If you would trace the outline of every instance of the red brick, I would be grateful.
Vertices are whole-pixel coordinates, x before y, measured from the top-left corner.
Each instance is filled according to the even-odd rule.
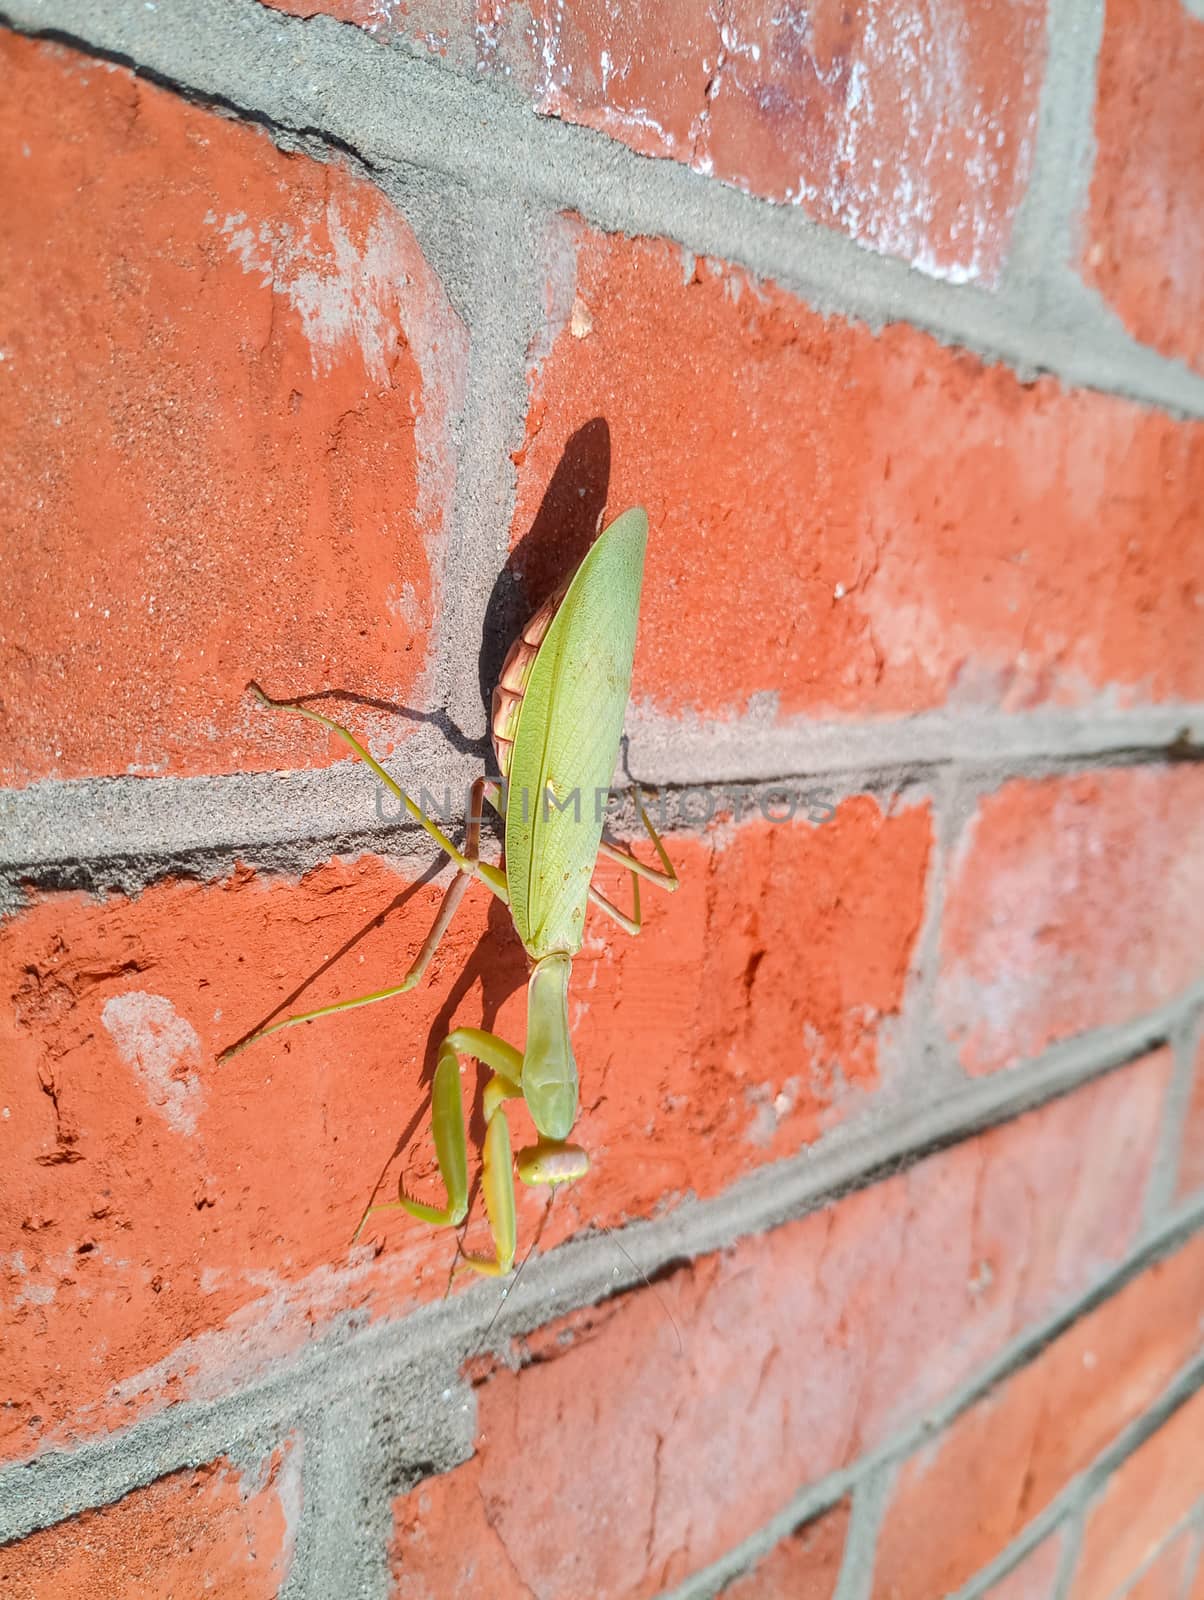
[[[273,8],[293,16],[308,19],[322,14],[340,21],[358,25],[373,33],[378,32],[383,24],[392,24],[395,19],[389,15],[388,0],[382,5],[381,0],[267,0]],[[421,7],[421,0],[418,0],[418,7],[406,6],[406,12]]]
[[[1186,1113],[1180,1155],[1177,1185],[1178,1198],[1185,1198],[1204,1188],[1204,1036],[1201,1036],[1197,1049],[1191,1097]]]
[[[102,1509],[88,1512],[0,1549],[0,1590],[12,1600],[83,1600],[120,1595],[123,1600],[163,1600],[164,1596],[209,1595],[236,1600],[274,1600],[288,1575],[300,1498],[299,1464],[291,1454],[278,1454],[265,1464],[258,1481],[245,1479],[226,1461],[168,1476]]]
[[[1062,1554],[1062,1541],[1060,1535],[1053,1535],[1047,1538],[1017,1564],[1008,1575],[990,1588],[983,1596],[983,1600],[1053,1600]]]
[[[398,42],[420,55],[478,79],[484,72],[506,80],[529,96],[534,94],[542,62],[542,34],[528,7],[512,5],[506,0],[369,0],[263,0],[277,10],[303,18],[324,15],[359,26],[383,42]]]
[[[925,1600],[957,1589],[998,1555],[1100,1451],[1157,1399],[1178,1371],[1204,1347],[1204,1234],[1169,1259],[1154,1266],[1048,1346],[1032,1364],[958,1417],[946,1432],[905,1463],[898,1478],[879,1539],[874,1589],[875,1600]],[[931,1529],[939,1522],[941,1538],[934,1541]],[[1039,1593],[1045,1570],[1033,1583]]]
[[[877,1548],[873,1600],[929,1600],[932,1595],[951,1593],[1004,1549],[1019,1526],[1018,1503],[1023,1491],[1025,1462],[1040,1412],[1040,1391],[1035,1383],[1021,1381],[994,1393],[955,1423],[949,1433],[903,1467]]]
[[[1072,1600],[1094,1600],[1113,1593],[1155,1550],[1167,1533],[1186,1515],[1204,1491],[1204,1453],[1199,1446],[1204,1433],[1204,1391],[1197,1392],[1115,1472],[1088,1515],[1079,1561],[1070,1593]]]
[[[1204,488],[1204,430],[1101,394],[1065,391],[1051,380],[1028,384],[899,324],[881,332],[818,315],[779,288],[653,240],[603,237],[563,220],[549,235],[549,354],[534,363],[513,536],[533,600],[566,565],[565,544],[527,556],[528,532],[569,441],[589,418],[606,419],[578,473],[612,508],[645,503],[652,523],[634,687],[635,700],[665,713],[733,718],[768,696],[779,714],[833,717],[899,714],[932,709],[1090,704],[1104,691],[1118,705],[1204,695],[1204,654],[1199,649],[1204,533],[1196,510]]]
[[[1198,265],[1204,253],[1204,115],[1199,90],[1204,77],[1204,23],[1180,0],[1107,0],[1095,114],[1096,157],[1083,233],[1082,275],[1107,298],[1135,338],[1204,372],[1204,290]]]
[[[1189,1562],[1195,1553],[1196,1536],[1193,1531],[1187,1530],[1172,1540],[1132,1586],[1126,1590],[1124,1600],[1182,1600]]]
[[[877,5],[850,9],[830,0],[808,7],[766,8],[745,0],[718,13],[680,1],[657,9],[592,0],[567,9],[551,0],[537,0],[532,9],[541,61],[535,101],[538,110],[601,129],[647,155],[668,156],[760,196],[797,205],[806,215],[841,230],[870,249],[897,255],[935,276],[994,283],[1007,253],[1011,227],[1031,166],[1039,90],[1044,64],[1044,3],[1028,0],[1003,8],[977,7],[962,0],[940,0],[922,9]]]
[[[499,1534],[492,1525],[480,1489],[480,1464],[475,1458],[449,1475],[423,1482],[411,1494],[395,1502],[393,1541],[390,1550],[393,1600],[442,1600],[448,1596],[489,1593],[490,1600],[531,1600],[532,1590],[523,1582]]]
[[[937,1009],[967,1071],[976,1075],[998,1070],[1079,1032],[1129,1021],[1172,998],[1200,975],[1204,936],[1204,769],[1182,766],[1101,771],[1073,777],[1014,781],[984,797],[967,823],[948,872]]]
[[[394,1538],[390,1554],[393,1600],[434,1600],[488,1593],[490,1600],[529,1600],[534,1592],[552,1592],[561,1600],[578,1595],[594,1600],[594,1592],[583,1577],[578,1587],[551,1591],[535,1591],[527,1585],[490,1520],[486,1501],[482,1496],[480,1459],[476,1458],[448,1476],[423,1483],[413,1493],[396,1502]],[[723,1600],[831,1600],[840,1576],[850,1508],[845,1501],[784,1538],[754,1569],[722,1590]]]
[[[1032,164],[1038,99],[1045,61],[1045,4],[1031,0],[992,9],[957,0],[935,0],[925,7],[847,7],[825,0],[806,8],[727,4],[720,10],[676,0],[655,7],[629,0],[583,0],[567,8],[560,0],[483,0],[436,6],[425,0],[397,9],[374,0],[271,0],[280,9],[306,16],[322,12],[410,42],[465,72],[498,74],[525,91],[540,113],[595,128],[649,156],[673,159],[753,194],[791,205],[876,251],[902,257],[929,274],[957,281],[997,281]]]
[[[848,1526],[850,1507],[846,1501],[796,1530],[781,1542],[750,1572],[721,1590],[724,1600],[832,1600],[839,1580]]]
[[[220,1068],[214,1057],[274,1012],[311,1007],[397,982],[434,917],[437,890],[415,887],[380,862],[332,863],[294,884],[240,874],[220,885],[162,884],[133,901],[52,894],[0,930],[0,973],[13,1006],[0,1014],[0,1053],[13,1064],[0,1133],[0,1216],[11,1241],[5,1451],[11,1454],[121,1421],[179,1394],[210,1393],[298,1343],[343,1308],[395,1313],[444,1292],[454,1241],[401,1215],[374,1222],[368,1238],[389,1241],[381,1260],[347,1242],[378,1173],[391,1198],[399,1143],[419,1189],[432,1171],[425,1081],[439,1040],[453,1023],[491,1026],[522,1042],[526,960],[503,912],[474,890],[422,988],[410,996],[268,1039]],[[635,942],[593,917],[574,977],[573,1020],[584,1095],[578,1131],[594,1162],[586,1179],[560,1195],[541,1240],[545,1249],[578,1228],[656,1212],[687,1192],[712,1195],[751,1169],[795,1152],[864,1105],[879,1079],[880,1030],[898,1011],[922,909],[930,825],[925,807],[887,815],[861,797],[820,828],[751,822],[670,843],[684,882],[677,896],[645,895],[647,927]],[[524,1190],[519,1208],[524,1243],[545,1221],[546,1195]],[[523,1111],[512,1111],[516,1141],[530,1137]]]
[[[261,131],[202,111],[128,73],[8,34],[1,40],[0,183],[21,196],[0,242],[0,317],[10,426],[0,472],[12,533],[0,615],[0,739],[4,782],[98,774],[183,774],[325,764],[334,752],[297,725],[265,716],[243,692],[250,677],[282,696],[334,687],[392,701],[420,700],[437,602],[444,512],[453,478],[445,427],[464,377],[465,336],[409,229],[375,189],[340,168],[279,152]],[[377,718],[372,731],[397,737],[397,718]]]
[[[455,1574],[507,1557],[516,1594],[550,1593],[562,1600],[655,1594],[717,1558],[781,1511],[793,1493],[873,1449],[966,1378],[1019,1331],[1078,1291],[1131,1243],[1138,1223],[1133,1194],[1154,1160],[1168,1062],[1159,1055],[816,1214],[693,1263],[657,1283],[544,1330],[525,1342],[520,1370],[497,1369],[480,1381],[477,1453],[459,1469],[425,1482],[397,1503],[393,1566],[404,1600],[454,1593],[442,1528],[462,1529]],[[1130,1121],[1148,1128],[1146,1147],[1124,1170],[1102,1134]]]

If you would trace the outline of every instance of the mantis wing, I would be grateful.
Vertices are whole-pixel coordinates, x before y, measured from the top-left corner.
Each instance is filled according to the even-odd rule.
[[[557,949],[574,953],[581,945],[588,891],[601,837],[606,792],[614,771],[629,693],[647,536],[647,513],[635,507],[604,529],[582,562],[539,649],[520,707],[510,764],[505,833],[506,872],[514,924],[528,952],[537,958]]]

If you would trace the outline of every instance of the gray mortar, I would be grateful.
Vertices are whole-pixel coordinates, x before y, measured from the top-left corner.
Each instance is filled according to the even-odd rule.
[[[487,732],[487,714],[479,679],[478,664],[490,595],[506,557],[516,472],[510,453],[523,438],[527,406],[526,357],[540,319],[539,286],[530,264],[538,257],[538,223],[528,207],[512,196],[479,192],[407,166],[377,175],[378,184],[413,226],[425,256],[442,281],[451,302],[471,333],[464,411],[451,427],[456,479],[435,652],[440,662],[436,701],[464,734],[483,743]],[[515,620],[511,613],[503,620],[511,631]]]
[[[1018,770],[1050,760],[1108,760],[1127,751],[1163,752],[1173,744],[1204,749],[1204,707],[1176,704],[1130,711],[1113,707],[1105,701],[1083,709],[1053,708],[1011,715],[982,708],[943,709],[900,718],[835,721],[798,718],[781,721],[755,712],[739,720],[705,723],[690,717],[672,720],[629,712],[629,762],[632,774],[649,784],[693,784],[728,780],[763,782],[801,776],[853,774],[865,770],[920,769],[956,762],[976,767]]]
[[[766,1557],[776,1545],[837,1504],[847,1493],[853,1496],[853,1516],[850,1522],[839,1587],[833,1600],[846,1600],[846,1573],[859,1568],[850,1566],[850,1554],[859,1542],[858,1507],[868,1502],[873,1493],[874,1467],[866,1469],[859,1462],[857,1467],[839,1470],[792,1498],[788,1506],[755,1535],[743,1542],[725,1556],[663,1595],[663,1600],[709,1600],[722,1593],[727,1586]],[[848,1593],[860,1600],[860,1591],[853,1587]]]
[[[432,844],[418,826],[393,820],[399,809],[365,767],[347,760],[324,770],[189,778],[49,780],[18,790],[0,791],[0,915],[20,909],[24,887],[136,892],[165,875],[222,877],[239,861],[264,871],[301,873],[335,853],[374,852],[422,873],[432,866]],[[747,796],[750,810],[779,785],[793,792],[821,788],[836,795],[897,792],[913,779],[953,769],[997,784],[1005,778],[1177,757],[1196,760],[1204,748],[1204,708],[1171,706],[1139,711],[1046,711],[1021,715],[929,713],[912,718],[859,724],[793,722],[778,729],[758,722],[677,727],[660,719],[632,717],[626,761],[615,774],[616,787],[635,779],[650,789],[718,788]],[[416,801],[424,787],[441,805],[448,790],[458,819],[470,784],[485,767],[484,741],[458,748],[438,726],[423,726],[385,764]],[[475,653],[457,683],[450,675],[445,686],[471,700]]]
[[[1174,1071],[1169,1091],[1160,1147],[1147,1197],[1146,1216],[1148,1221],[1170,1213],[1173,1209],[1183,1153],[1182,1149],[1188,1111],[1195,1086],[1199,1046],[1204,1039],[1204,1015],[1187,1013],[1182,1017],[1168,1038],[1174,1052]]]
[[[392,859],[413,874],[439,868],[441,858],[426,834],[413,823],[393,821],[400,809],[367,768],[350,760],[327,770],[204,778],[117,778],[44,783],[0,794],[0,912],[19,909],[25,886],[133,893],[168,875],[210,879],[228,874],[239,861],[262,870],[299,874],[334,854],[353,855],[368,851]],[[424,785],[441,806],[447,790],[458,813],[481,762],[453,751],[440,734],[424,731],[406,744],[404,762],[390,762],[403,782],[413,778],[415,799]]]
[[[1073,1583],[1074,1573],[1081,1552],[1084,1520],[1083,1506],[1081,1502],[1071,1506],[1061,1525],[1063,1531],[1061,1554],[1051,1600],[1069,1600]],[[1026,1546],[1026,1552],[1035,1548],[1035,1542]]]
[[[486,197],[510,187],[549,209],[574,209],[601,229],[675,239],[692,252],[738,263],[798,293],[819,311],[859,318],[873,327],[903,319],[942,340],[1009,364],[1024,377],[1049,372],[1074,385],[1111,391],[1185,414],[1204,415],[1204,379],[1137,344],[1092,293],[1021,251],[1022,268],[996,292],[942,283],[808,221],[794,209],[762,201],[670,162],[643,157],[601,134],[535,116],[526,100],[503,83],[469,78],[323,16],[302,22],[247,0],[212,0],[200,11],[188,0],[109,0],[101,12],[83,0],[10,0],[0,18],[23,31],[61,36],[130,64],[179,91],[263,123],[279,138],[324,140],[332,154],[350,151],[377,175],[405,164],[437,172]],[[1086,44],[1100,12],[1098,0],[1064,0],[1055,10],[1038,150],[1039,185],[1023,220],[1031,238],[1047,222],[1066,235],[1064,199],[1083,159],[1083,64],[1057,30],[1068,27]]]
[[[1190,1536],[1195,1533],[1198,1515],[1194,1509],[1170,1529],[1130,1576],[1131,1581],[1125,1591],[1126,1596],[1135,1594],[1143,1579],[1184,1535]],[[1190,1600],[1189,1581],[1194,1571],[1194,1566],[1186,1575],[1184,1580],[1176,1585],[1173,1600]]]
[[[937,1022],[933,1000],[940,967],[940,941],[945,899],[945,870],[961,825],[957,810],[958,787],[954,774],[947,770],[936,773],[933,800],[933,835],[926,873],[922,921],[913,945],[897,1029],[886,1027],[881,1048],[882,1076],[895,1092],[906,1098],[954,1092],[965,1075]]]
[[[886,1464],[867,1474],[858,1484],[853,1496],[852,1509],[839,1581],[834,1600],[870,1600],[878,1538],[897,1471],[893,1464]]]
[[[392,1373],[386,1381],[368,1378],[353,1391],[344,1389],[331,1404],[324,1393],[321,1406],[304,1422],[306,1501],[312,1513],[304,1518],[289,1577],[280,1600],[303,1600],[304,1596],[375,1600],[385,1586],[384,1558],[391,1538],[391,1497],[412,1487],[421,1477],[449,1469],[472,1454],[476,1412],[475,1399],[462,1383],[449,1378],[441,1388],[428,1387],[441,1377],[436,1365],[428,1361],[411,1369],[400,1384]]]
[[[401,813],[400,805],[363,765],[347,761],[328,771],[245,775],[209,779],[123,779],[50,782],[0,794],[5,843],[0,852],[0,890],[8,890],[8,911],[19,910],[30,890],[74,889],[101,895],[112,890],[132,894],[170,875],[212,880],[229,874],[237,864],[293,878],[335,855],[375,854],[423,880],[442,874],[449,863],[426,831]],[[835,806],[851,796],[873,795],[883,804],[901,804],[916,782],[909,766],[827,776],[820,785],[805,777],[770,782],[643,788],[655,819],[663,799],[666,828],[675,834],[703,831],[705,809],[743,821],[763,808],[776,816],[789,796],[811,795]],[[412,796],[453,839],[462,838],[471,781],[482,768],[474,759],[454,756],[428,766],[407,746],[405,767],[395,759],[388,763]],[[641,828],[629,784],[617,773],[608,822],[618,838],[638,836]],[[486,809],[483,852],[488,859],[490,838],[501,849],[501,822]]]
[[[1094,116],[1096,73],[1104,22],[1104,8],[1094,0],[1049,0],[1047,19],[1047,64],[1041,98],[1035,163],[1015,223],[1005,275],[1009,292],[1040,307],[1052,320],[1073,311],[1081,296],[1088,296],[1103,319],[1113,318],[1105,303],[1079,280],[1074,268],[1080,252],[1079,221],[1086,204],[1095,155]]]

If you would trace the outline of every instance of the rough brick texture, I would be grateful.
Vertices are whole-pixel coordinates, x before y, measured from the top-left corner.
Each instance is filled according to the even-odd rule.
[[[1204,767],[1138,768],[1013,783],[983,797],[964,829],[948,873],[937,1008],[966,1070],[977,1075],[1004,1067],[1075,1033],[1129,1020],[1175,996],[1202,975],[1204,956]]]
[[[524,90],[540,113],[595,128],[644,155],[672,159],[748,192],[789,205],[878,252],[900,256],[926,273],[955,282],[995,282],[1006,259],[1014,218],[1030,172],[1045,51],[1044,0],[988,8],[954,0],[905,7],[878,0],[853,10],[830,0],[808,7],[758,5],[749,0],[706,7],[677,0],[652,7],[633,0],[532,1],[490,0],[435,6],[426,0],[396,10],[375,0],[271,0],[296,15],[326,13],[405,40],[462,71],[499,76]]]
[[[1204,1493],[1204,1455],[1199,1446],[1204,1433],[1204,1391],[1200,1391],[1173,1414],[1170,1419],[1117,1470],[1088,1515],[1079,1560],[1070,1592],[1071,1600],[1092,1600],[1112,1593],[1139,1568]]]
[[[849,1522],[850,1506],[846,1502],[800,1527],[782,1541],[748,1573],[722,1590],[723,1600],[833,1600],[839,1580]]]
[[[538,109],[599,128],[646,154],[671,157],[754,193],[791,204],[873,249],[901,256],[927,272],[957,280],[994,279],[1006,254],[1012,218],[1028,177],[1044,47],[1044,4],[1031,0],[1000,9],[947,0],[912,10],[877,2],[852,11],[830,0],[808,8],[769,8],[744,0],[719,12],[680,2],[657,8],[591,4],[570,8],[538,0],[534,10],[542,70],[536,91]]]
[[[261,131],[216,118],[109,66],[8,36],[0,40],[0,185],[20,196],[0,239],[0,323],[9,414],[16,423],[0,461],[0,490],[11,519],[0,619],[0,761],[5,782],[126,772],[170,775],[322,764],[333,752],[300,723],[265,717],[243,692],[252,677],[281,697],[335,687],[389,702],[420,700],[432,629],[452,464],[445,431],[463,382],[466,337],[406,224],[372,187],[340,168],[282,154]],[[377,723],[396,738],[397,719]]]
[[[983,1600],[1053,1600],[1062,1557],[1062,1542],[1060,1536],[1051,1536],[1043,1541],[1025,1557],[1002,1579],[986,1591]]]
[[[528,556],[526,542],[567,445],[577,471],[613,508],[645,502],[653,525],[634,690],[635,700],[666,713],[728,718],[749,710],[843,717],[931,710],[1085,704],[1106,689],[1123,702],[1204,694],[1204,654],[1198,649],[1204,531],[1195,509],[1204,490],[1204,431],[1099,395],[1066,392],[1050,381],[1030,385],[901,325],[881,332],[818,315],[778,288],[658,241],[603,238],[566,220],[548,235],[549,352],[533,362],[528,430],[521,446],[515,560],[535,593],[552,586],[572,544],[588,538],[600,503],[557,506],[556,525],[576,532]]]
[[[1204,1236],[1150,1269],[1050,1344],[1031,1365],[972,1407],[901,1469],[879,1538],[874,1600],[924,1600],[956,1590],[997,1556],[1099,1452],[1155,1400],[1180,1369],[1204,1349]],[[939,1522],[941,1539],[930,1536]]]
[[[476,890],[415,994],[266,1040],[220,1067],[215,1055],[275,1013],[308,1008],[398,981],[435,915],[438,888],[417,888],[380,862],[333,863],[294,885],[240,874],[220,885],[165,884],[132,901],[51,895],[0,931],[0,963],[15,1019],[0,1023],[12,1072],[0,1206],[13,1246],[5,1267],[16,1310],[4,1447],[20,1454],[66,1424],[85,1432],[163,1397],[208,1391],[303,1338],[338,1310],[370,1304],[377,1315],[444,1292],[454,1241],[400,1216],[372,1226],[390,1246],[375,1270],[367,1246],[348,1254],[350,1232],[397,1143],[419,1164],[410,1181],[431,1193],[427,1078],[441,1036],[461,1022],[523,1040],[526,961],[505,917]],[[826,825],[721,824],[709,846],[683,836],[670,842],[683,882],[675,897],[646,894],[646,932],[634,943],[593,920],[573,977],[574,1040],[584,1085],[577,1135],[592,1153],[591,1173],[556,1203],[544,1247],[580,1227],[653,1212],[685,1193],[713,1194],[753,1167],[794,1152],[863,1105],[878,1081],[881,1026],[898,1010],[923,904],[930,821],[920,806],[885,817],[872,800],[852,799]],[[520,1192],[524,1238],[543,1224],[546,1196]],[[530,1137],[525,1113],[513,1108],[516,1141]],[[82,1331],[106,1328],[80,1360]],[[466,1062],[466,1092],[478,1081]]]
[[[1146,1567],[1141,1576],[1125,1592],[1125,1600],[1181,1600],[1188,1574],[1188,1567],[1195,1554],[1196,1537],[1193,1531],[1186,1530],[1168,1543],[1164,1550]]]
[[[1204,77],[1204,19],[1181,0],[1107,0],[1095,115],[1096,157],[1083,233],[1083,274],[1107,298],[1135,338],[1204,372],[1204,290],[1198,265],[1204,250],[1204,113],[1199,90]]]
[[[0,1549],[0,1590],[10,1600],[94,1600],[120,1596],[122,1600],[162,1600],[166,1597],[211,1595],[231,1600],[275,1600],[289,1572],[295,1523],[300,1501],[299,1464],[294,1451],[276,1453],[257,1475],[241,1474],[225,1461],[167,1477],[109,1506],[73,1518]]]
[[[959,1146],[823,1212],[680,1270],[657,1285],[545,1330],[527,1341],[520,1370],[496,1369],[480,1387],[477,1451],[461,1468],[425,1482],[397,1503],[393,1560],[400,1596],[417,1600],[472,1590],[473,1574],[506,1560],[515,1595],[630,1596],[657,1594],[715,1558],[778,1512],[794,1490],[857,1458],[980,1366],[1010,1338],[1085,1286],[1134,1237],[1141,1187],[1149,1170],[1170,1062],[1162,1053],[1002,1129]],[[589,1450],[548,1450],[548,1439],[590,1439]],[[1127,1151],[1116,1147],[1122,1128],[1137,1136]]]
[[[579,1566],[571,1558],[555,1566],[512,1557],[484,1502],[489,1482],[470,1465],[421,1487],[397,1503],[391,1560],[392,1600],[444,1600],[448,1596],[488,1592],[492,1600],[530,1600],[531,1595],[555,1595],[560,1600],[590,1600],[611,1593],[644,1593],[644,1588],[625,1590],[615,1575],[622,1561],[595,1572],[593,1541]],[[847,1502],[811,1521],[777,1545],[755,1568],[722,1590],[723,1600],[833,1600],[841,1569],[849,1517]],[[604,1528],[626,1542],[620,1509],[606,1505]],[[576,1520],[585,1510],[575,1498],[567,1509]]]

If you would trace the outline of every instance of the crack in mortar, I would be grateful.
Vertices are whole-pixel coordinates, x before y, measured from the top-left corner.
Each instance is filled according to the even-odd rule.
[[[0,10],[0,27],[29,38],[61,46],[130,71],[136,78],[176,95],[187,103],[264,129],[281,148],[290,151],[301,149],[320,158],[323,150],[342,155],[367,174],[377,178],[387,169],[376,163],[350,141],[333,132],[311,124],[290,123],[214,89],[201,89],[136,59],[129,54],[54,25],[41,27],[25,24],[10,13]],[[309,147],[316,144],[321,148],[316,152]],[[312,19],[293,19],[301,24]]]

